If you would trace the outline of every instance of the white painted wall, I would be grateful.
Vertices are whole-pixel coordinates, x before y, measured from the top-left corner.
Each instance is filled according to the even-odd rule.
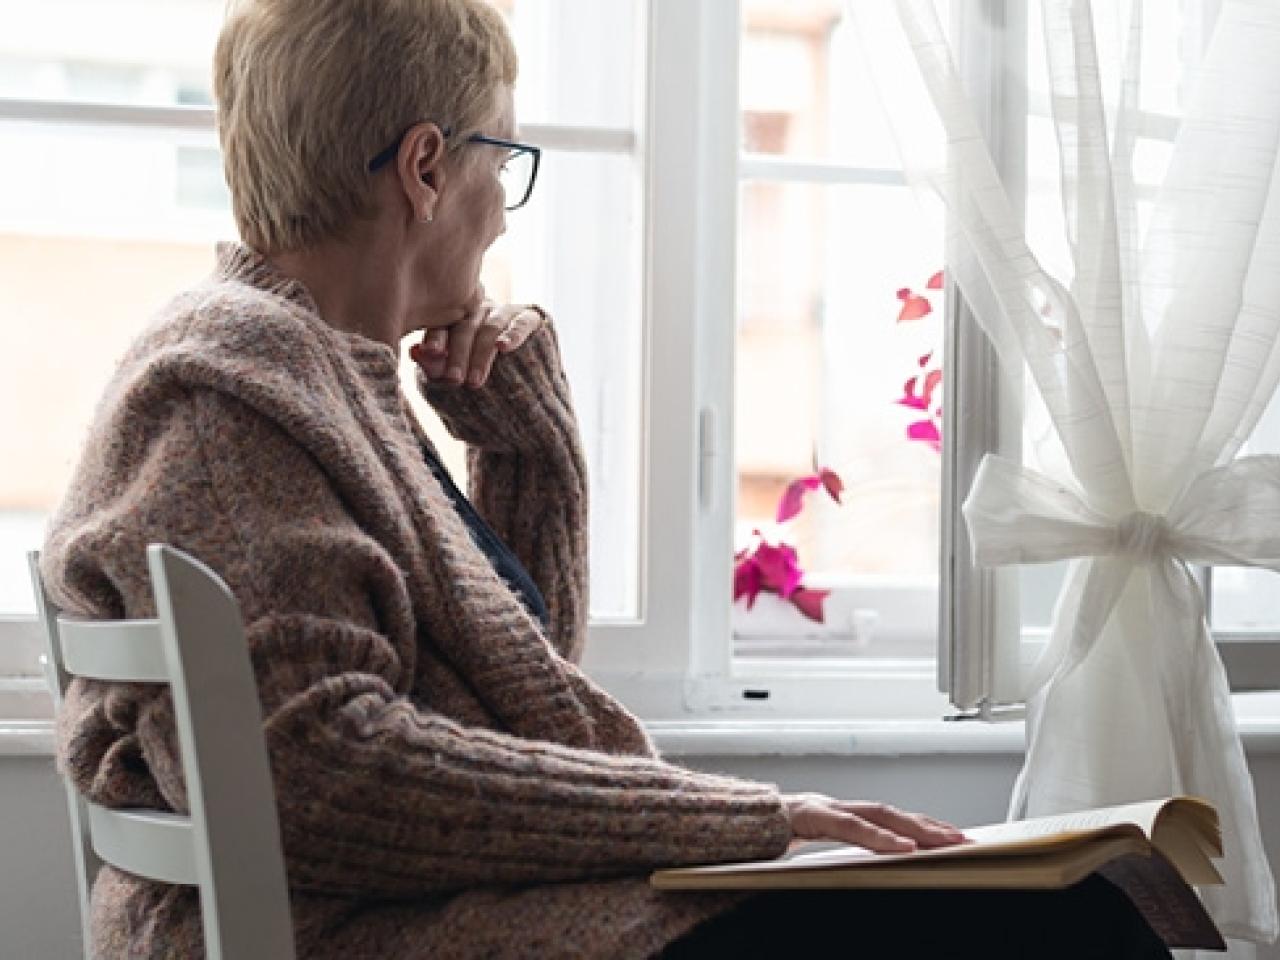
[[[70,960],[78,956],[78,928],[64,794],[49,757],[0,755],[0,960]],[[1001,819],[1020,758],[1014,753],[986,754],[946,754],[902,756],[758,755],[683,756],[679,761],[695,767],[774,782],[788,790],[815,790],[846,798],[878,799],[969,825]],[[1280,754],[1270,745],[1251,752],[1250,760],[1256,780],[1264,832],[1272,863],[1280,863]],[[1258,951],[1258,960],[1280,960],[1280,948],[1274,946]]]

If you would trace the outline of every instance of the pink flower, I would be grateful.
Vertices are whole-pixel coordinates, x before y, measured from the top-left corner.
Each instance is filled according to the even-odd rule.
[[[772,544],[764,540],[759,530],[754,530],[754,545],[735,553],[733,602],[746,598],[748,610],[752,609],[760,591],[772,592],[789,601],[807,618],[820,622],[824,620],[823,604],[830,591],[809,589],[802,585],[803,575],[795,548],[786,543]],[[816,473],[795,479],[788,484],[779,503],[776,518],[778,523],[785,523],[800,513],[805,495],[821,486],[835,502],[839,503],[844,487],[841,477],[830,468],[820,468]]]
[[[934,407],[935,393],[942,382],[943,372],[941,368],[927,370],[935,351],[930,351],[918,357],[917,364],[923,373],[910,377],[904,384],[902,396],[895,403],[926,416],[909,424],[906,433],[908,439],[926,443],[936,451],[941,451],[941,407]],[[927,298],[914,294],[908,287],[897,290],[897,298],[904,302],[896,322],[915,320],[929,314],[932,308]],[[944,289],[945,274],[941,270],[934,273],[926,282],[926,290],[934,291]]]
[[[747,600],[747,608],[751,609],[762,587],[762,579],[758,562],[744,550],[735,555],[734,586],[734,592],[733,597],[735,602],[745,596]]]
[[[804,494],[809,491],[821,486],[821,480],[817,475],[799,478],[788,484],[779,502],[775,519],[777,523],[784,523],[799,514],[802,508]]]
[[[897,322],[899,323],[917,320],[926,316],[932,312],[932,306],[926,298],[915,294],[908,288],[903,287],[897,291],[897,298],[904,303],[898,315]]]
[[[763,587],[777,593],[785,599],[789,598],[800,585],[802,574],[797,562],[797,555],[794,548],[784,543],[774,546],[763,540],[755,551],[754,557]]]
[[[818,473],[796,479],[787,485],[779,502],[775,522],[780,523],[786,522],[799,514],[802,508],[805,494],[820,487],[824,487],[831,498],[839,503],[844,484],[838,474],[828,468],[821,468]]]
[[[837,503],[841,503],[840,496],[844,488],[843,482],[839,475],[834,471],[827,468],[822,468],[819,473],[823,485],[830,497]]]
[[[941,452],[941,434],[935,422],[931,419],[914,422],[907,427],[907,435],[909,439],[925,442],[937,452]]]
[[[790,600],[797,609],[808,618],[820,623],[825,622],[823,604],[831,590],[815,590],[803,587],[796,590]]]
[[[801,585],[803,574],[798,565],[796,550],[787,544],[774,545],[767,542],[755,531],[758,540],[752,548],[742,550],[735,555],[734,588],[734,602],[746,597],[748,611],[752,608],[760,591],[772,592],[791,602],[802,615],[818,622],[824,622],[824,601],[831,591],[810,589]]]

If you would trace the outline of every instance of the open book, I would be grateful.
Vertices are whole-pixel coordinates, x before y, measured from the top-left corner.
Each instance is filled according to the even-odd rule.
[[[1059,889],[1098,872],[1124,891],[1169,947],[1226,948],[1224,942],[1191,886],[1224,882],[1211,860],[1223,854],[1216,810],[1204,800],[1184,796],[966,829],[967,844],[902,854],[876,854],[850,844],[804,843],[775,860],[658,870],[651,877],[652,886],[664,890],[846,888],[908,889]]]

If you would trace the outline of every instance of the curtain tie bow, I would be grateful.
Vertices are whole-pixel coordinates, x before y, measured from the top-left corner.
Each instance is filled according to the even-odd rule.
[[[1251,566],[1280,570],[1280,456],[1246,456],[1200,474],[1163,514],[1139,510],[1107,512],[1088,503],[1080,494],[1058,482],[1000,456],[989,455],[982,460],[963,510],[969,529],[974,562],[981,566],[1047,562],[1086,557],[1119,557],[1137,565],[1170,561]]]
[[[1147,563],[1170,555],[1170,529],[1165,517],[1143,511],[1134,511],[1122,519],[1115,527],[1115,546],[1117,554],[1127,556],[1140,563]]]

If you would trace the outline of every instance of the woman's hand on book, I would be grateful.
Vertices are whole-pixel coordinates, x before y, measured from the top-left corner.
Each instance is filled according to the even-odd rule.
[[[927,816],[900,810],[886,804],[862,802],[841,802],[821,794],[784,794],[783,801],[791,826],[793,839],[816,840],[835,840],[857,845],[880,853],[900,853],[918,849],[952,845],[966,840],[963,833],[954,826]]]

